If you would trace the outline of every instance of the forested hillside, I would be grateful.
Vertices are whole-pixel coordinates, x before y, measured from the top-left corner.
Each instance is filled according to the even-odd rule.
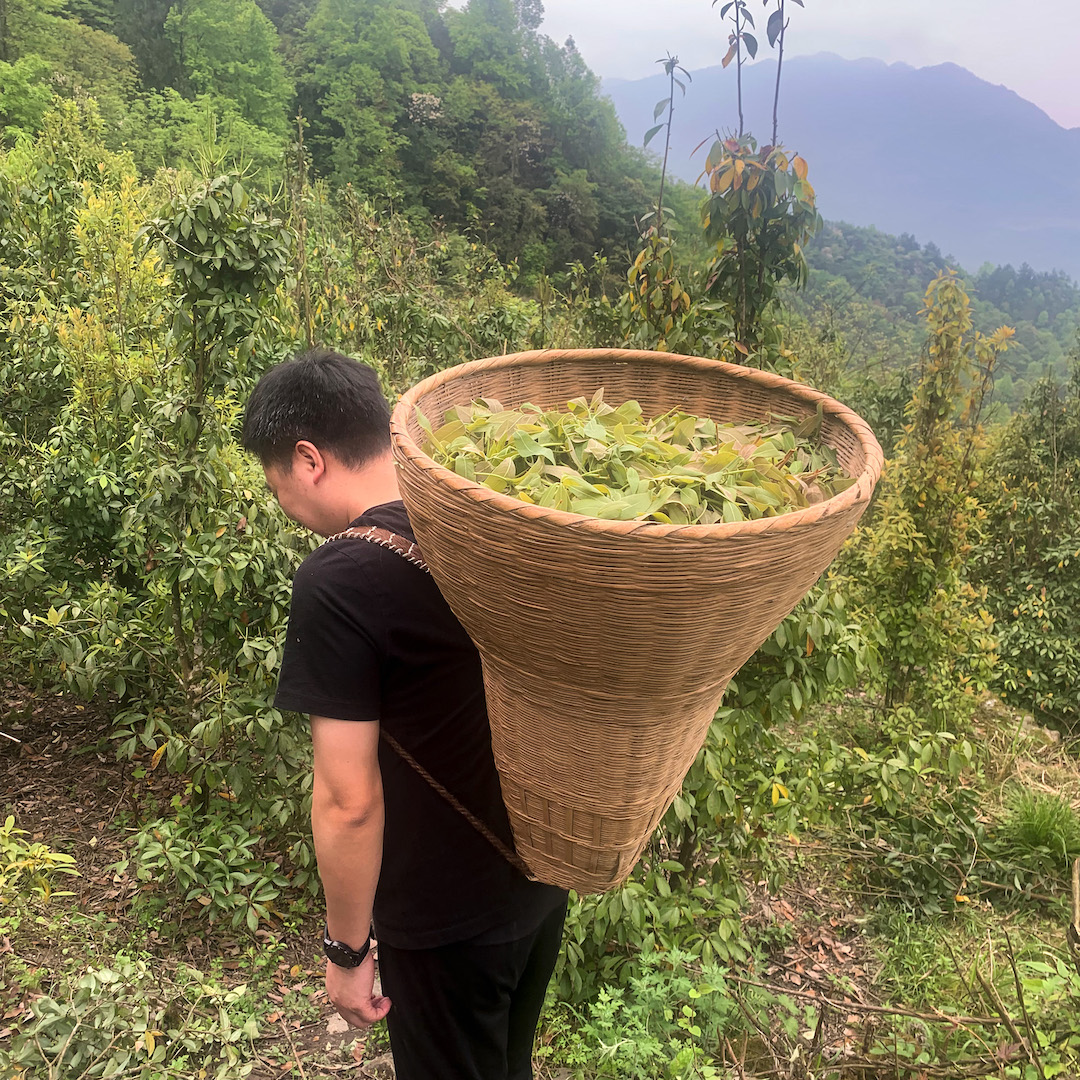
[[[472,0],[459,10],[431,0],[59,0],[6,0],[0,26],[0,119],[7,139],[38,130],[53,94],[76,99],[91,96],[98,104],[106,146],[130,151],[141,174],[190,163],[202,153],[220,154],[221,162],[257,168],[266,184],[282,183],[301,139],[315,176],[402,211],[417,228],[445,225],[483,239],[528,275],[627,244],[636,236],[633,219],[647,207],[657,170],[627,146],[611,105],[571,42],[561,47],[537,32],[543,9],[535,0]],[[207,147],[210,130],[217,131],[217,150]]]
[[[948,267],[963,271],[956,260],[932,243],[920,245],[911,234],[892,236],[874,229],[829,221],[806,250],[812,271],[805,290],[789,299],[825,335],[843,334],[854,367],[880,364],[894,371],[903,370],[918,350],[923,332],[921,312],[925,282]],[[1044,375],[1065,376],[1080,324],[1080,289],[1065,272],[1037,272],[1025,263],[1019,267],[986,265],[964,276],[971,294],[975,326],[985,334],[1006,323],[1017,331],[1006,356],[1002,358],[995,380],[995,398],[1014,409]]]

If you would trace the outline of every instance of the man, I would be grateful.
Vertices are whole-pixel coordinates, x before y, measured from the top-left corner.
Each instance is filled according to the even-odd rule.
[[[536,1024],[561,940],[567,893],[527,879],[384,738],[381,729],[506,845],[513,844],[492,758],[479,656],[426,572],[388,547],[336,535],[347,528],[373,526],[415,540],[398,489],[389,436],[389,411],[371,368],[328,350],[314,350],[268,371],[250,396],[243,423],[243,443],[263,464],[268,485],[288,517],[329,539],[306,559],[296,574],[276,706],[310,714],[314,759],[312,830],[326,902],[326,991],[341,1016],[359,1028],[386,1017],[398,1080],[529,1080],[531,1053]],[[369,932],[373,925],[378,947],[383,997],[375,992]]]

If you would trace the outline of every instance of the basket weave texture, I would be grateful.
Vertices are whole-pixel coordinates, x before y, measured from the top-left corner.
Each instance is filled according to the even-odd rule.
[[[494,755],[518,852],[537,878],[584,893],[605,891],[624,883],[695,759],[728,681],[813,585],[864,512],[883,464],[881,449],[868,426],[854,413],[828,396],[775,375],[718,361],[660,353],[614,350],[548,350],[475,361],[438,373],[409,390],[394,409],[390,428],[402,493],[421,550],[446,600],[477,646],[482,659]],[[449,408],[491,396],[511,408],[529,402],[548,410],[601,389],[610,405],[635,398],[648,418],[676,409],[725,422],[811,414],[823,405],[822,441],[835,449],[843,470],[857,482],[834,498],[789,514],[739,523],[689,526],[602,520],[526,504],[459,476],[425,456],[417,408],[435,425]]]

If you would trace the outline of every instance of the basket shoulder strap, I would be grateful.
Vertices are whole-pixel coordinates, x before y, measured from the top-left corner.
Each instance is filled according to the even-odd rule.
[[[344,538],[357,539],[376,544],[394,552],[426,573],[430,574],[430,570],[416,543],[386,529],[374,526],[367,527],[352,527],[327,538],[323,543],[329,543]]]
[[[396,739],[380,726],[380,737],[454,809],[459,813],[514,867],[530,880],[537,880],[519,855],[502,841],[485,823],[470,811],[446,788],[427,771]],[[388,530],[373,526],[351,528],[327,538],[326,543],[345,538],[361,540],[387,548],[428,574],[430,570],[416,543]]]

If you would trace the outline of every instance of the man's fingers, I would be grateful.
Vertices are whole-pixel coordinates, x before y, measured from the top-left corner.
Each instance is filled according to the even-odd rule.
[[[391,1002],[389,998],[381,996],[372,998],[370,1002],[353,1007],[334,1005],[335,1009],[351,1026],[363,1029],[385,1018],[391,1008]]]
[[[391,1003],[389,998],[381,996],[371,998],[370,1002],[358,1009],[358,1012],[363,1015],[369,1025],[385,1018],[391,1008]]]

